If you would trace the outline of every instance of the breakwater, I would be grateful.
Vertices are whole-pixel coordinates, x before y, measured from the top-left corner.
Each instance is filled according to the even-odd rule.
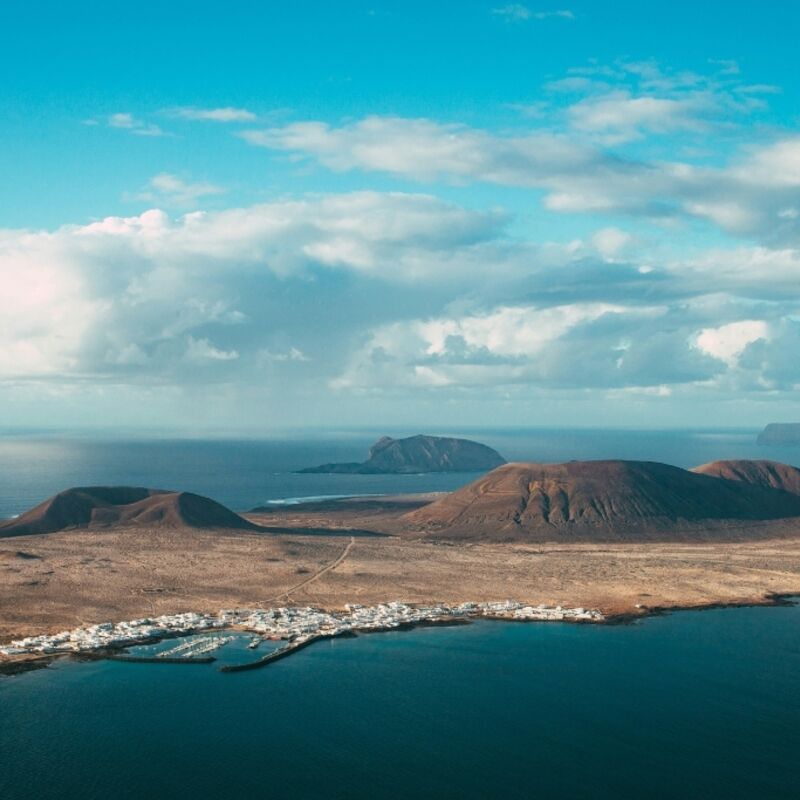
[[[324,638],[333,638],[321,635],[316,635],[300,642],[294,642],[277,649],[254,661],[241,664],[233,664],[220,667],[220,672],[236,672],[260,668],[293,654]]]

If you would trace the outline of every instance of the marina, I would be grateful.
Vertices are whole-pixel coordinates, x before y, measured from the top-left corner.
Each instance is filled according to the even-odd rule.
[[[420,626],[464,624],[478,618],[523,621],[554,621],[582,623],[603,623],[604,617],[598,610],[527,604],[510,600],[492,602],[451,604],[413,605],[397,601],[370,606],[347,603],[342,611],[329,611],[308,606],[247,609],[223,609],[216,614],[186,613],[87,626],[54,634],[25,637],[0,647],[0,667],[31,657],[71,655],[129,661],[133,663],[210,663],[217,658],[211,654],[234,641],[236,634],[252,634],[243,650],[252,652],[266,642],[286,642],[254,661],[224,664],[220,671],[231,672],[265,666],[296,652],[317,641],[328,638],[411,628]],[[150,648],[158,642],[176,638],[183,639],[163,651],[130,652],[130,648],[141,646]]]

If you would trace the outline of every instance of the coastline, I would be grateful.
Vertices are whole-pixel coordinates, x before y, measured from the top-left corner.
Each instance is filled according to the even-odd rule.
[[[477,621],[532,624],[560,622],[574,625],[583,624],[616,626],[623,625],[680,612],[753,607],[785,607],[797,605],[800,601],[795,593],[771,593],[761,599],[725,602],[713,602],[701,605],[686,605],[642,607],[635,612],[602,614],[589,618],[526,618],[497,613],[470,614],[413,620],[384,627],[355,628],[332,633],[314,634],[307,638],[294,641],[253,661],[220,667],[221,672],[236,672],[258,668],[291,655],[319,641],[336,638],[347,638],[428,627],[448,627],[472,624]],[[0,655],[0,676],[9,676],[48,667],[58,660],[85,661],[111,660],[131,663],[186,664],[211,664],[215,657],[173,658],[131,655],[126,652],[129,647],[145,644],[155,644],[168,639],[182,638],[203,633],[207,628],[182,632],[166,631],[163,636],[132,641],[123,645],[75,651],[44,653],[24,653],[7,656]],[[257,633],[254,629],[235,624],[215,627],[214,631],[226,631],[252,634]]]

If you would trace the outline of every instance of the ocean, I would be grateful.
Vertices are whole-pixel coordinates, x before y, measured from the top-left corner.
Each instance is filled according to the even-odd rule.
[[[48,669],[0,678],[0,796],[6,800],[138,798],[256,798],[340,800],[635,799],[795,800],[800,793],[800,606],[682,612],[621,626],[480,622],[464,627],[419,629],[324,641],[260,670],[225,675],[210,665],[189,666],[63,661]]]
[[[240,512],[268,502],[309,497],[453,490],[479,476],[475,473],[407,475],[402,476],[297,474],[293,471],[327,462],[364,460],[369,446],[386,431],[320,433],[296,438],[237,440],[91,438],[50,434],[0,434],[0,519],[18,514],[66,487],[94,485],[129,485],[186,490],[206,495]],[[468,436],[496,448],[506,459],[551,462],[575,459],[625,458],[662,461],[687,468],[718,458],[767,458],[800,464],[800,447],[768,447],[755,445],[757,430],[676,431],[505,429],[429,432]],[[399,437],[415,431],[393,433]]]
[[[798,798],[800,786],[800,606],[682,612],[619,626],[487,622],[452,628],[426,628],[319,642],[261,671],[221,674],[214,664],[189,666],[61,661],[46,669],[0,678],[0,798],[8,800],[63,798],[280,798],[309,800],[603,798]],[[0,517],[15,515],[66,486],[116,483],[193,490],[241,511],[266,502],[316,496],[450,490],[472,479],[474,475],[348,476],[298,475],[293,470],[323,462],[360,460],[381,431],[265,441],[88,439],[74,436],[0,435]],[[555,461],[590,458],[638,458],[689,466],[718,458],[757,457],[800,463],[800,449],[757,447],[754,431],[484,431],[461,432],[495,447],[509,460]]]

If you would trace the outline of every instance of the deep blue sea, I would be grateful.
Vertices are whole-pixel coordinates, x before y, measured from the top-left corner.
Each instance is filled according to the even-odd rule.
[[[121,484],[194,491],[211,497],[241,512],[271,500],[316,496],[453,490],[479,476],[471,473],[392,476],[298,475],[293,471],[326,462],[364,460],[370,445],[386,431],[362,431],[355,433],[321,433],[303,437],[262,440],[135,439],[97,438],[52,434],[26,435],[0,434],[0,519],[18,514],[60,490],[73,486]],[[426,431],[471,437],[494,447],[507,459],[552,462],[576,459],[622,458],[658,460],[687,468],[717,458],[768,458],[800,464],[800,447],[763,447],[755,444],[756,430],[679,431],[490,429],[458,431]],[[409,435],[415,431],[399,431],[392,435]]]
[[[480,622],[466,627],[421,629],[322,642],[258,671],[220,674],[214,664],[189,666],[60,661],[48,669],[0,678],[0,800],[96,798],[291,798],[335,800],[621,798],[775,799],[800,797],[800,606],[682,612],[621,627]],[[194,490],[241,510],[272,500],[314,496],[453,489],[474,475],[352,476],[296,475],[292,470],[322,462],[360,460],[381,431],[265,441],[120,440],[48,435],[0,435],[0,517],[16,514],[66,486],[117,483]],[[487,431],[459,431],[496,447],[508,460],[556,461],[581,458],[645,458],[688,466],[717,458],[758,457],[800,463],[800,449],[757,447],[754,431]]]
[[[625,626],[572,626],[565,624],[480,622],[469,626],[386,633],[319,643],[259,671],[222,674],[213,665],[129,664],[116,662],[60,663],[48,669],[0,679],[0,797],[9,800],[172,798],[179,800],[246,798],[345,800],[627,799],[645,800],[796,800],[800,791],[800,606],[682,612]]]

